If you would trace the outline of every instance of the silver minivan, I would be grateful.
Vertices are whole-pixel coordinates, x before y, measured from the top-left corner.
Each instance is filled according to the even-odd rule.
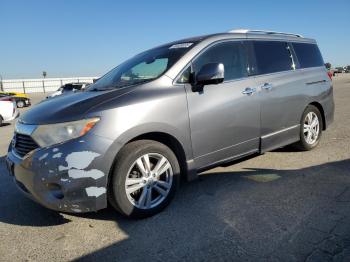
[[[14,136],[8,150],[7,166],[20,190],[28,196],[48,208],[64,212],[88,212],[103,209],[109,203],[117,210],[128,217],[144,217],[152,215],[166,207],[173,197],[181,179],[193,180],[203,170],[252,154],[261,153],[291,144],[301,150],[311,150],[319,143],[322,132],[333,122],[334,108],[332,84],[315,40],[293,34],[253,30],[236,30],[228,32],[186,39],[159,46],[137,55],[113,69],[83,92],[73,93],[40,103],[22,115],[16,124]]]

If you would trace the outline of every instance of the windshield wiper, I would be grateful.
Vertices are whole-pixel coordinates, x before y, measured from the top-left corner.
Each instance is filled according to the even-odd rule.
[[[95,88],[97,87],[87,90],[90,91],[105,91],[114,89],[118,88],[122,88],[136,85],[148,82],[153,80],[156,78],[150,78],[148,79],[140,79],[132,81],[128,83],[120,84],[113,85],[101,88]]]

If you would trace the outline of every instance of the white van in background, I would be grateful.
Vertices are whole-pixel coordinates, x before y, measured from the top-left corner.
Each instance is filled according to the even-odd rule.
[[[0,127],[5,122],[11,121],[19,116],[19,112],[17,109],[16,102],[10,97],[2,97],[4,98],[0,98]]]
[[[78,83],[69,83],[62,86],[56,91],[47,97],[47,98],[51,98],[65,94],[72,93],[72,92],[81,91],[85,89],[86,87],[90,85],[90,83],[80,82]]]

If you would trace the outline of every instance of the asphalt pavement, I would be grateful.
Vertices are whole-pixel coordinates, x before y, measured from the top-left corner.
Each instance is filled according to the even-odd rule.
[[[336,76],[333,82],[336,107],[335,122],[323,135],[321,143],[315,150],[307,152],[297,152],[288,147],[233,163],[229,166],[216,168],[201,174],[198,180],[182,185],[174,200],[166,210],[156,216],[141,220],[128,220],[109,208],[96,213],[77,215],[64,214],[51,211],[25,198],[17,189],[8,175],[3,161],[13,132],[13,123],[0,128],[0,261],[65,261],[70,260],[97,261],[350,261],[350,73]],[[33,103],[39,102],[43,95],[34,95]]]

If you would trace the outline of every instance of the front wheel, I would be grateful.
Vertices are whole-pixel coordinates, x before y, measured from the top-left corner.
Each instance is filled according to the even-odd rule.
[[[180,180],[180,169],[178,161],[173,151],[163,144],[152,140],[140,140],[129,143],[125,146],[117,156],[116,163],[113,173],[109,193],[109,199],[112,206],[119,212],[128,217],[139,218],[151,216],[159,212],[169,204],[174,195]]]
[[[24,101],[20,100],[17,102],[17,107],[19,108],[23,108],[25,105]]]
[[[300,125],[300,140],[299,142],[295,144],[298,149],[306,151],[311,150],[317,146],[320,140],[322,134],[323,124],[321,114],[317,107],[313,106],[314,105],[309,105],[305,110],[302,116],[301,122]]]

